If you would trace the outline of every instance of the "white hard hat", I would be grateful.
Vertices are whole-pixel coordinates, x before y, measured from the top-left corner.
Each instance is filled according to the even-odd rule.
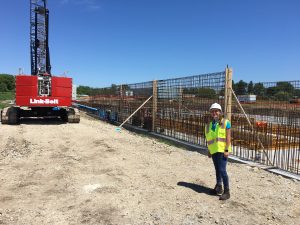
[[[222,110],[221,105],[217,103],[213,103],[210,108],[209,111],[213,109],[217,109],[221,111],[222,113]]]

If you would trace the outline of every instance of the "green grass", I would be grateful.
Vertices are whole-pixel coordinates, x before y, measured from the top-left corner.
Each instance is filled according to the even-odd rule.
[[[9,104],[1,102],[0,103],[0,109],[2,109],[9,106]]]
[[[11,105],[8,104],[9,101],[6,100],[14,100],[15,98],[15,93],[13,92],[0,92],[0,109],[2,109]]]
[[[0,92],[0,101],[7,100],[14,100],[15,98],[15,93],[13,92]]]

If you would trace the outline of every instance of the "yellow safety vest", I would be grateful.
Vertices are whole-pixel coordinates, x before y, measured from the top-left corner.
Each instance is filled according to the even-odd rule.
[[[205,130],[205,136],[207,141],[208,149],[211,155],[217,152],[224,152],[226,147],[226,124],[228,120],[224,119],[222,119],[222,123],[221,127],[218,122],[216,125],[216,128],[214,132],[212,129],[212,122],[206,125]],[[231,152],[231,146],[228,146],[228,151]]]

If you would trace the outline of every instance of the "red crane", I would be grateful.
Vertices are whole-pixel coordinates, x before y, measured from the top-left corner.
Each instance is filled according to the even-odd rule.
[[[80,117],[78,109],[72,107],[72,78],[52,76],[51,71],[49,45],[48,47],[49,15],[49,11],[47,8],[47,0],[30,0],[30,38],[31,60],[31,75],[16,75],[16,93],[15,106],[4,108],[1,112],[1,120],[2,124],[17,124],[21,118],[30,117],[60,117],[64,122],[79,123]]]

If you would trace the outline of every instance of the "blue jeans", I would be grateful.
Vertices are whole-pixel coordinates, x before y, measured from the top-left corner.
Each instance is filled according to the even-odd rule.
[[[212,155],[212,158],[214,165],[216,173],[216,178],[217,184],[222,184],[222,181],[224,185],[224,189],[229,189],[229,181],[226,169],[227,161],[228,158],[226,157],[224,157],[224,153],[217,152]]]

